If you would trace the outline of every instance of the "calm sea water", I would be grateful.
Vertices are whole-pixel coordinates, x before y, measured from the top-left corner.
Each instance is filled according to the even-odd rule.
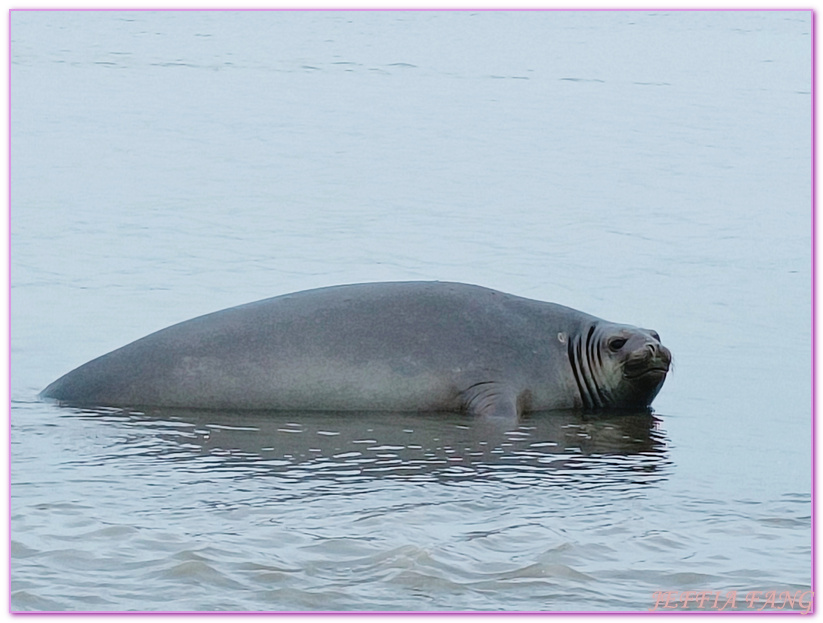
[[[622,611],[654,608],[656,591],[713,591],[745,610],[748,591],[803,593],[811,587],[811,14],[807,11],[740,12],[14,12],[11,17],[12,163],[11,605],[14,610],[387,610]],[[568,305],[608,319],[657,329],[675,356],[675,368],[649,414],[591,419],[559,414],[534,414],[508,430],[490,430],[462,415],[81,411],[39,402],[37,392],[69,369],[154,330],[203,313],[287,292],[340,283],[410,279],[457,280]]]

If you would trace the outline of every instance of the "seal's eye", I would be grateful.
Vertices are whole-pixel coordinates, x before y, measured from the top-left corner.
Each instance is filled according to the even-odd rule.
[[[650,333],[653,338],[659,342],[660,342],[660,338],[659,334],[655,331],[651,331]]]
[[[614,338],[608,342],[609,349],[615,352],[619,351],[626,343],[628,341],[624,338]]]

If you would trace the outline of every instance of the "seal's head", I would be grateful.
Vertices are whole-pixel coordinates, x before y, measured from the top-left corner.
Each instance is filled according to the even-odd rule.
[[[587,409],[648,407],[663,385],[672,360],[670,351],[661,344],[659,335],[655,331],[600,321],[590,325],[568,342],[569,359],[577,385],[583,407]]]

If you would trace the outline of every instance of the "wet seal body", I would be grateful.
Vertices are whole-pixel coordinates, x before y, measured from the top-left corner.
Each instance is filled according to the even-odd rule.
[[[137,406],[287,410],[363,411],[466,411],[474,415],[515,417],[530,410],[569,409],[648,408],[665,380],[672,357],[655,332],[605,321],[561,305],[522,298],[478,286],[443,282],[391,282],[336,286],[280,296],[212,313],[168,327],[84,364],[49,385],[40,396],[73,406]]]

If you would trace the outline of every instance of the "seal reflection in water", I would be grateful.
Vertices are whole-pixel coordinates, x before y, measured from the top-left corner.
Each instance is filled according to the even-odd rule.
[[[566,409],[647,408],[663,385],[672,358],[656,332],[606,321],[560,305],[527,299],[472,285],[441,282],[392,282],[336,286],[275,297],[209,314],[171,326],[86,363],[49,385],[40,396],[73,406],[139,406],[308,411],[466,411],[472,415],[515,417],[527,411]]]

